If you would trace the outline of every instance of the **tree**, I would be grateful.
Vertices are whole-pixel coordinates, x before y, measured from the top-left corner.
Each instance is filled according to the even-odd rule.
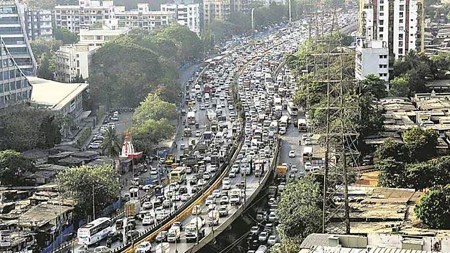
[[[375,154],[378,160],[384,160],[390,158],[394,159],[397,161],[404,162],[408,162],[409,160],[408,151],[405,146],[405,144],[392,138],[386,138],[383,143],[376,149]]]
[[[0,152],[0,185],[9,186],[9,185],[16,186],[23,186],[24,184],[23,175],[26,173],[35,171],[34,164],[29,160],[24,158],[21,153],[13,150],[4,150]]]
[[[361,81],[361,84],[362,94],[369,94],[373,96],[374,98],[378,99],[383,98],[387,96],[386,87],[386,81],[382,80],[378,76],[371,74]]]
[[[115,130],[115,128],[109,127],[106,131],[104,135],[103,134],[104,137],[102,145],[102,149],[103,153],[108,155],[111,157],[118,157],[120,153],[121,149],[121,144],[118,136]]]
[[[73,44],[78,42],[79,40],[79,38],[77,34],[71,32],[65,28],[54,28],[53,31],[53,35],[56,40],[58,40],[62,41],[63,44]]]
[[[149,119],[152,119],[156,121],[160,120],[164,118],[170,120],[168,121],[176,120],[178,116],[175,105],[161,100],[158,95],[152,94],[148,94],[145,100],[140,103],[139,107],[137,107],[133,115],[133,121],[138,124],[142,123]]]
[[[438,135],[435,130],[431,129],[426,129],[426,130],[416,127],[418,128],[413,128],[406,130],[403,134],[403,140],[407,149],[409,150],[409,156],[415,160],[419,162],[428,160],[437,155]]]
[[[304,239],[308,235],[320,231],[322,224],[322,213],[319,205],[321,202],[319,185],[314,182],[309,176],[289,184],[288,185],[283,193],[282,193],[280,202],[276,211],[280,221],[280,231],[289,238],[297,240],[299,242]]]
[[[390,84],[390,88],[389,92],[390,96],[397,97],[405,97],[409,96],[410,92],[409,85],[409,77],[404,75],[403,75],[396,77],[392,80]]]
[[[401,188],[406,186],[406,172],[404,163],[397,161],[391,157],[380,161],[376,164],[376,168],[380,171],[378,178],[378,184],[384,187]]]
[[[13,149],[19,151],[28,150],[38,148],[52,148],[53,146],[61,141],[60,127],[61,121],[55,118],[51,111],[32,108],[28,107],[25,105],[16,105],[16,106],[3,109],[0,113],[0,149]]]
[[[131,134],[132,132],[134,146],[138,150],[144,151],[144,153],[150,154],[159,142],[169,138],[173,135],[175,131],[175,127],[167,119],[163,119],[156,121],[152,119],[149,119],[142,123],[143,124],[135,125],[131,130]]]
[[[408,188],[412,188],[416,190],[422,190],[431,187],[435,185],[435,176],[438,169],[429,162],[421,162],[423,163],[411,164],[406,165],[406,179]]]
[[[99,212],[116,200],[120,193],[119,174],[109,165],[102,166],[96,166],[92,167],[88,166],[84,166],[68,169],[62,172],[57,175],[57,183],[62,193],[67,197],[73,198],[76,204],[75,211],[79,216],[84,217],[93,213],[93,209],[92,208],[94,203],[96,212]]]
[[[446,185],[433,188],[424,195],[416,206],[414,210],[417,216],[423,223],[431,228],[438,229],[450,229],[450,208],[449,210],[450,202],[450,185]]]

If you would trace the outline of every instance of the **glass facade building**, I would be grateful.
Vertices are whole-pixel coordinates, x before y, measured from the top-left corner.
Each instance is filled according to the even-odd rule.
[[[7,47],[4,41],[0,37],[0,109],[4,108],[12,104],[20,103],[28,101],[31,97],[32,86],[28,81],[24,73],[18,65]]]

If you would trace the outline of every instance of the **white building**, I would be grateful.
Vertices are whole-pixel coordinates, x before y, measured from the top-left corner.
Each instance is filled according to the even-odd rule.
[[[114,8],[113,1],[102,1],[80,0],[78,5],[59,5],[55,7],[55,24],[57,28],[65,28],[70,31],[75,33],[79,33],[80,29],[88,27],[96,23],[103,23],[104,20],[111,19],[114,17]]]
[[[179,24],[189,27],[190,30],[198,35],[200,34],[200,15],[199,4],[161,4],[161,11],[166,12],[171,12],[175,13],[175,18]]]
[[[407,1],[403,0],[360,0],[360,10],[359,14],[360,22],[360,28],[359,32],[362,37],[368,40],[378,40],[386,42],[388,45],[390,55],[397,59],[404,57],[408,52],[412,50],[420,52],[424,50],[424,39],[423,24],[424,20],[423,5],[423,0],[411,0]]]
[[[67,84],[35,77],[30,77],[29,81],[33,88],[33,91],[31,97],[31,103],[38,107],[48,109],[56,113],[63,115],[71,115],[75,120],[79,117],[83,111],[83,98],[82,100],[83,93],[90,85],[86,83],[73,83]]]
[[[124,6],[118,6],[114,8],[114,16],[111,20],[107,20],[105,24],[111,27],[120,29],[127,28],[133,29],[134,28],[138,28],[146,30],[153,30],[160,27],[168,25],[175,21],[175,13],[166,11],[150,11],[148,4],[138,4],[138,9],[134,10],[126,11]]]
[[[82,44],[78,43],[73,45],[63,46],[56,52],[56,80],[63,82],[73,82],[75,78],[79,77],[85,79],[89,77],[89,67],[91,60],[92,56],[99,47],[97,46],[91,46],[86,44]]]
[[[102,46],[107,42],[113,41],[115,39],[124,34],[128,33],[129,30],[125,29],[126,30],[121,30],[101,29],[81,29],[79,35],[80,39],[78,44],[83,44],[91,46],[97,46],[101,47]]]
[[[26,8],[24,11],[25,25],[29,40],[34,40],[38,38],[47,39],[52,39],[53,33],[52,16],[52,12],[49,10],[35,10]]]
[[[388,50],[387,43],[383,41],[366,41],[363,39],[358,39],[356,47],[356,60],[355,73],[356,79],[361,80],[365,79],[367,76],[372,74],[380,77],[380,79],[387,81],[389,80],[389,60],[388,56],[389,52]]]

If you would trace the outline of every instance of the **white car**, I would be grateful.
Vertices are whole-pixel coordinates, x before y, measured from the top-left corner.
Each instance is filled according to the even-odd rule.
[[[276,235],[270,235],[267,241],[268,245],[275,245],[273,244],[277,243],[277,239]]]
[[[200,110],[205,110],[205,105],[201,104],[200,106]]]
[[[142,208],[145,210],[151,209],[153,205],[151,204],[153,203],[146,201],[148,202],[144,202],[142,205]]]
[[[90,143],[88,147],[90,149],[99,149],[101,146],[101,144],[97,142],[92,142],[94,143]]]
[[[105,246],[99,246],[95,248],[93,252],[96,253],[108,253],[112,252],[111,249]]]
[[[183,194],[182,194],[180,198],[182,202],[183,201],[187,201],[190,197],[191,196],[187,193]]]
[[[296,156],[295,151],[292,150],[288,152],[290,153],[288,154],[289,158],[295,158]]]
[[[152,246],[150,242],[146,241],[144,242],[142,242],[137,248],[135,252],[138,253],[150,253],[152,249]]]
[[[154,224],[154,218],[151,216],[144,216],[143,220],[142,221],[142,225],[146,226]]]
[[[292,165],[291,168],[291,172],[293,173],[297,173],[298,171],[297,165]]]

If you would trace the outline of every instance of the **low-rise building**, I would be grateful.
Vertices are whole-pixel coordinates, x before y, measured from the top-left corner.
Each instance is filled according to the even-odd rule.
[[[100,47],[104,45],[105,43],[110,42],[122,35],[128,33],[129,29],[117,29],[115,30],[111,29],[104,27],[106,28],[98,29],[81,29],[79,34],[80,38],[78,45],[79,44],[88,45],[91,47]]]
[[[108,21],[107,25],[111,27],[118,27],[119,29],[128,28],[132,29],[137,28],[151,31],[152,30],[168,25],[176,21],[175,14],[174,12],[164,11],[150,11],[149,4],[138,4],[138,9],[134,10],[126,11],[125,7],[121,6],[115,7],[114,12],[114,18]]]
[[[72,82],[76,80],[85,79],[89,78],[89,68],[92,56],[100,46],[91,46],[88,44],[84,44],[78,43],[72,45],[62,46],[56,53],[56,80],[63,82]]]
[[[30,77],[29,80],[33,88],[33,92],[31,98],[31,104],[40,108],[45,108],[63,116],[70,115],[76,122],[79,121],[83,111],[82,100],[83,92],[90,86],[86,83],[60,83],[55,81],[47,80],[35,77]]]
[[[366,41],[362,39],[357,40],[355,63],[356,61],[355,72],[356,79],[361,80],[365,79],[369,75],[375,75],[380,77],[380,79],[387,81],[389,80],[389,53],[387,43],[383,41]]]

